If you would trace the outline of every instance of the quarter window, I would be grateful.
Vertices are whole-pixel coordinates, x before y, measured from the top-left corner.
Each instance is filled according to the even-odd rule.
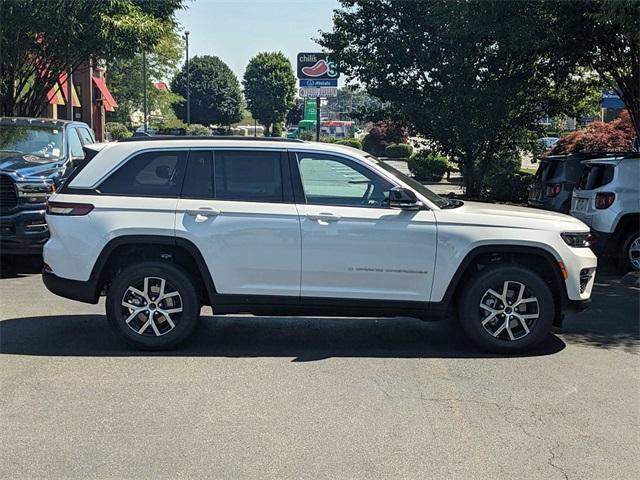
[[[98,189],[101,193],[132,196],[147,196],[178,197],[181,188],[186,162],[187,152],[177,151],[172,152],[163,151],[161,152],[149,152],[140,154],[130,159],[102,183]]]
[[[312,153],[297,153],[298,163],[307,204],[367,207],[387,207],[389,191],[393,186],[390,182],[364,167],[350,160],[344,158]]]

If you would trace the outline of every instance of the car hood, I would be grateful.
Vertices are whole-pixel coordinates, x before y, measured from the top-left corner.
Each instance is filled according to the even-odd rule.
[[[498,228],[510,227],[531,230],[562,231],[588,231],[589,229],[584,223],[574,217],[554,212],[526,207],[465,201],[463,205],[457,208],[440,210],[436,212],[438,222],[453,222],[471,225],[484,226],[492,226]]]
[[[44,159],[29,155],[21,155],[0,153],[0,173],[5,173],[14,174],[19,177],[26,178],[32,177],[41,178],[46,178],[56,176],[64,166],[64,160],[58,159],[49,161]]]

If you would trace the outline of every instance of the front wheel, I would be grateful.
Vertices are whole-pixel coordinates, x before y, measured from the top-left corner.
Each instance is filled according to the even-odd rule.
[[[469,338],[482,349],[497,353],[518,353],[531,348],[544,339],[551,329],[555,312],[553,295],[544,280],[535,272],[524,267],[511,265],[497,265],[487,267],[475,274],[467,284],[463,286],[462,303],[459,314],[461,326]]]
[[[172,348],[189,336],[195,328],[200,312],[200,304],[195,286],[189,274],[179,267],[169,263],[152,261],[133,264],[122,271],[113,281],[107,293],[106,307],[108,320],[113,329],[128,343],[136,348],[144,350],[162,350]]]

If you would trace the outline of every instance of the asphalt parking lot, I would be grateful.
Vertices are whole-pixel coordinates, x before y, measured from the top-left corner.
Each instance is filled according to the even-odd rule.
[[[410,319],[292,319],[242,316],[216,317],[207,309],[195,337],[178,351],[149,355],[125,349],[112,334],[103,315],[103,305],[87,305],[58,298],[46,291],[34,269],[5,264],[0,280],[0,478],[256,478],[457,478],[632,479],[640,472],[640,290],[611,275],[599,275],[591,310],[566,318],[564,329],[551,335],[538,350],[526,356],[506,357],[483,354],[459,336],[454,326],[444,322],[426,323]]]

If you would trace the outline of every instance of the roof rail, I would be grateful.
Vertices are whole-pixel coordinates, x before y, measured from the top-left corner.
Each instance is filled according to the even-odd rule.
[[[584,159],[611,158],[619,157],[628,158],[632,158],[636,157],[640,154],[637,152],[626,151],[614,152],[608,151],[610,152],[578,152],[566,154],[543,156],[542,159],[561,160],[567,159],[569,157]]]
[[[304,143],[304,141],[299,139],[293,139],[278,137],[255,137],[233,136],[184,136],[162,135],[157,135],[153,136],[149,136],[131,137],[119,140],[119,142],[136,142],[140,141],[144,142],[153,141],[160,141],[171,140],[175,141],[186,140],[220,140],[251,141],[262,141],[280,143]]]

